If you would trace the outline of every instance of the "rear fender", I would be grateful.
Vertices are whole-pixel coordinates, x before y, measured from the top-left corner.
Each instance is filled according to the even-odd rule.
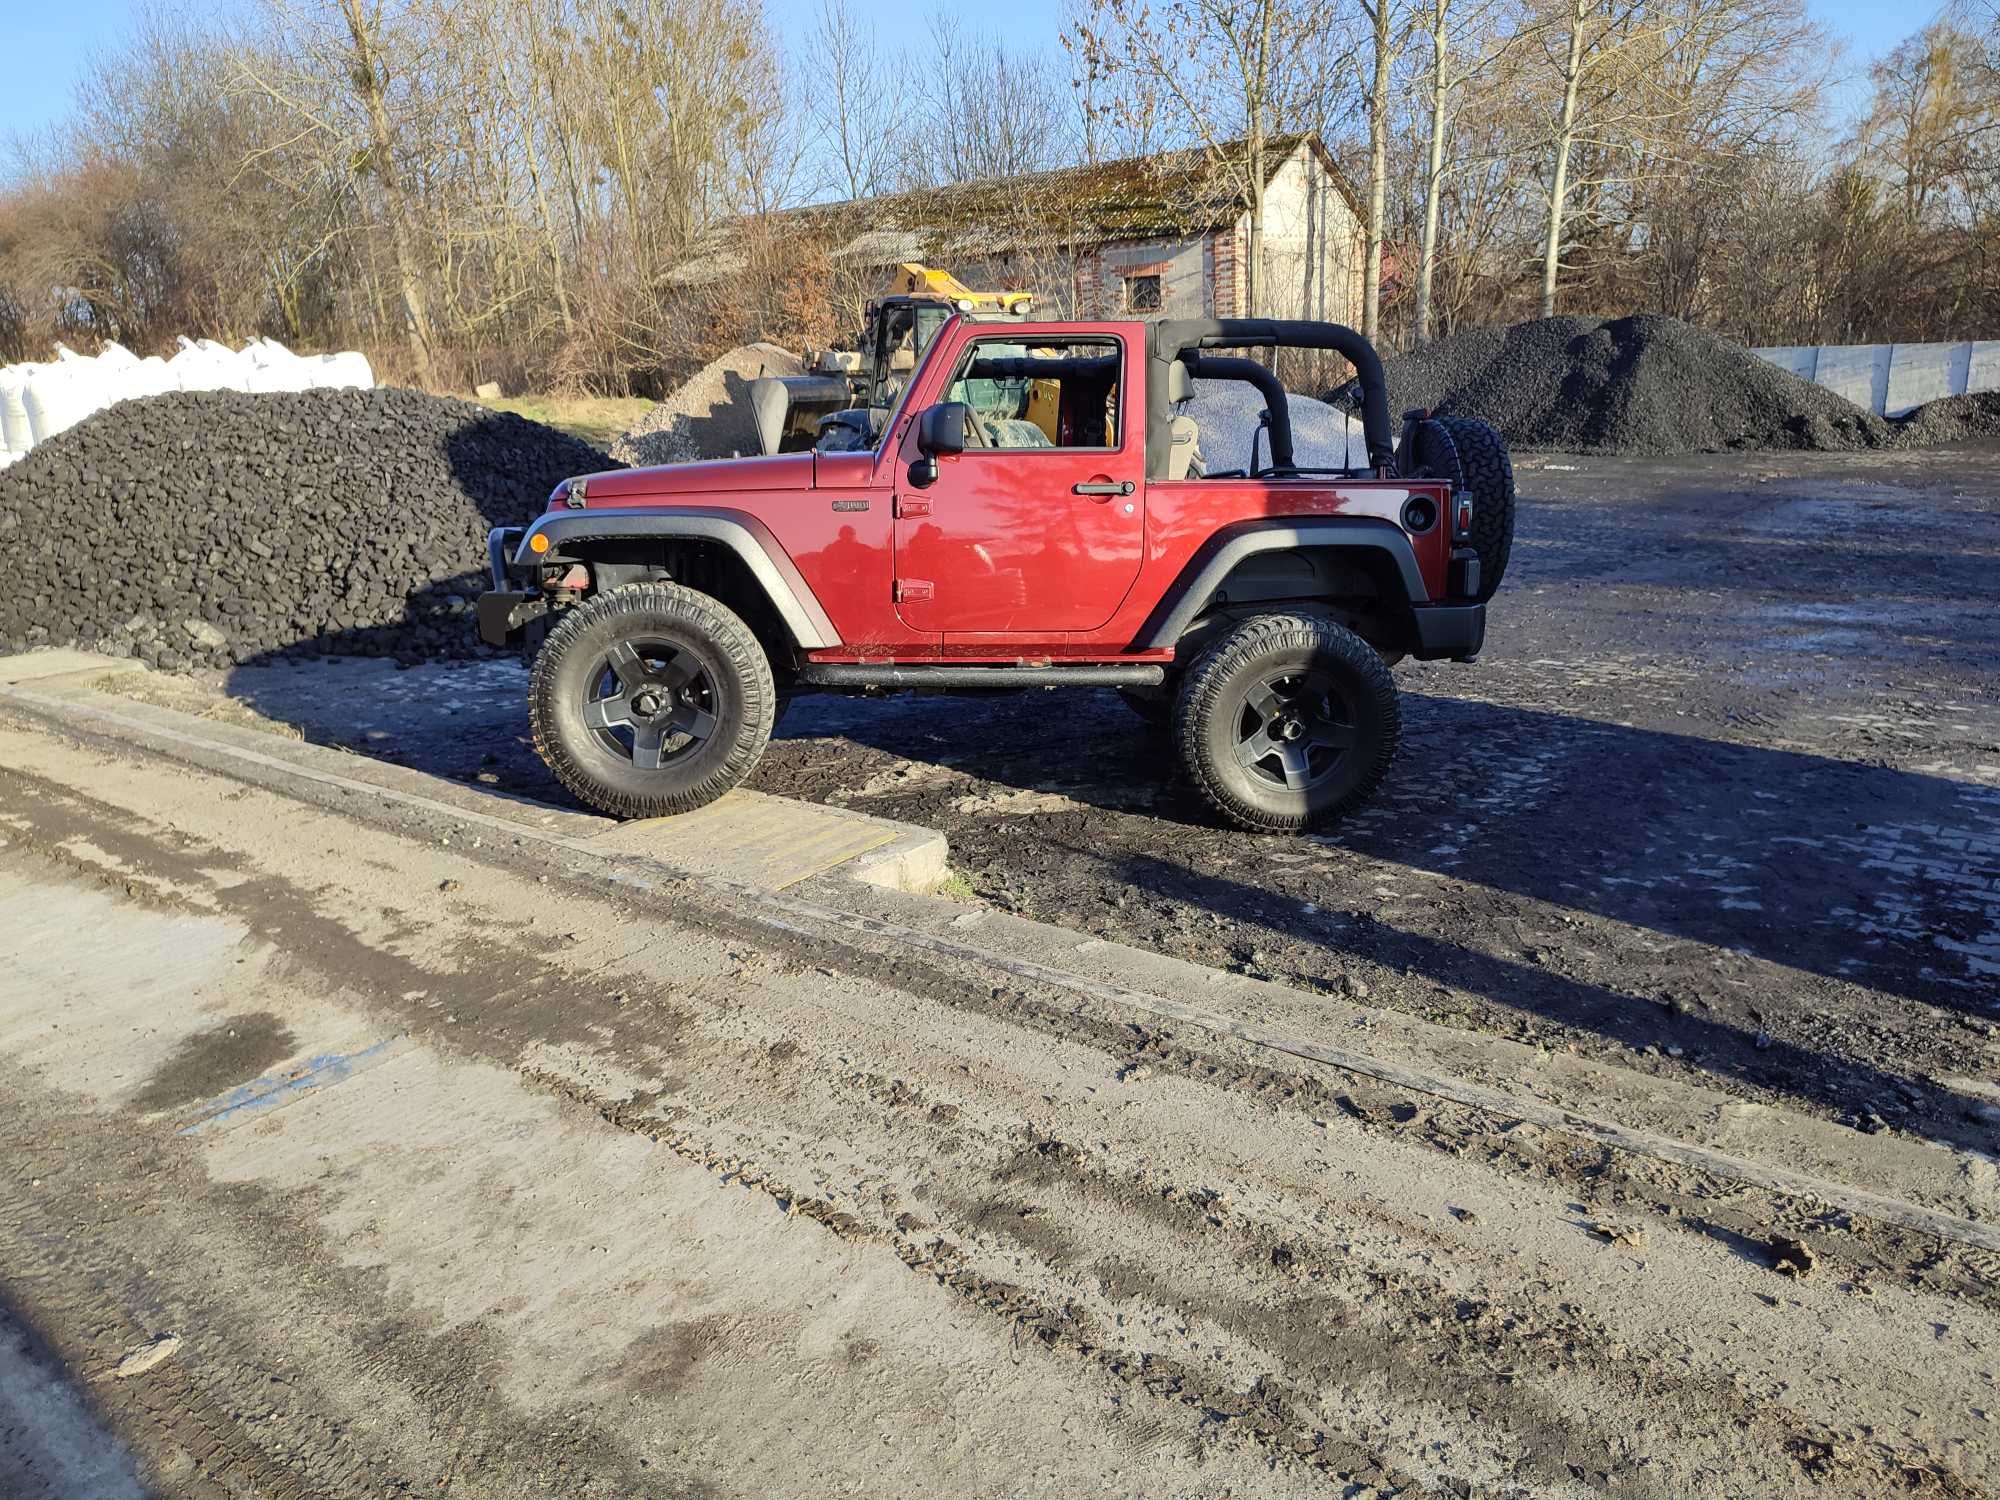
[[[1403,628],[1414,628],[1412,607],[1429,599],[1413,549],[1401,529],[1387,520],[1350,518],[1320,522],[1285,520],[1246,523],[1221,531],[1192,558],[1140,632],[1139,644],[1155,649],[1175,646],[1224,593],[1230,605],[1281,600],[1335,599],[1363,589],[1380,600],[1383,614]]]

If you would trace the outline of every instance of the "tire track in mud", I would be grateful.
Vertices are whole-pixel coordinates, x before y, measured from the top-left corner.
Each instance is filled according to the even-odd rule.
[[[841,1237],[886,1243],[906,1265],[1045,1345],[1092,1360],[1113,1374],[1348,1482],[1374,1485],[1390,1494],[1544,1493],[1561,1479],[1608,1481],[1618,1464],[1584,1474],[1565,1455],[1604,1451],[1619,1435],[1589,1426],[1592,1413],[1644,1405],[1654,1422],[1673,1416],[1691,1441],[1724,1427],[1742,1436],[1738,1451],[1771,1456],[1762,1484],[1836,1479],[1852,1495],[1901,1493],[1911,1485],[1960,1500],[1989,1495],[1935,1461],[1825,1424],[1714,1375],[1662,1376],[1659,1350],[1627,1348],[1606,1325],[1570,1303],[1519,1295],[1470,1296],[1379,1266],[1354,1267],[1358,1235],[1273,1223],[1212,1188],[1115,1170],[1091,1153],[1053,1137],[1019,1143],[986,1136],[979,1153],[994,1187],[1035,1194],[1035,1213],[977,1186],[953,1189],[928,1178],[926,1204],[949,1209],[931,1236],[924,1221],[873,1213],[859,1194],[840,1204],[796,1190],[743,1156],[740,1140],[720,1150],[652,1099],[615,1099],[556,1069],[532,1067],[523,1075],[743,1189],[763,1192]],[[1538,1435],[1521,1460],[1529,1490],[1494,1490],[1447,1476],[1429,1487],[1398,1470],[1355,1466],[1360,1444],[1332,1439],[1309,1391],[1357,1382],[1389,1391],[1416,1388],[1512,1433]],[[1087,1252],[1087,1216],[1053,1222],[1062,1191],[1157,1226],[1159,1247],[1220,1244],[1218,1257],[1195,1254],[1150,1267],[1115,1266],[1128,1294],[1251,1343],[1273,1369],[1243,1388],[1205,1379],[1193,1359],[1116,1343],[1105,1266]],[[966,1132],[962,1113],[941,1120],[922,1095],[877,1077],[850,1091],[902,1112],[906,1129]],[[1379,1231],[1439,1243],[1434,1231],[1384,1204],[1375,1219]],[[1625,1471],[1626,1493],[1680,1494],[1679,1484]],[[1536,1377],[1560,1376],[1591,1387],[1597,1399],[1537,1388]],[[996,1238],[1031,1264],[1033,1286],[990,1245]],[[893,1154],[935,1160],[947,1154],[902,1142]],[[1232,1284],[1215,1275],[1219,1256],[1233,1268]],[[1276,1288],[1261,1301],[1231,1290]],[[1393,1310],[1373,1318],[1364,1309],[1385,1300]]]
[[[469,965],[449,977],[372,945],[314,902],[269,877],[205,894],[284,949],[350,985],[362,973],[377,1004],[424,1026],[431,1039],[496,1058],[624,1129],[646,1134],[736,1185],[765,1193],[845,1238],[879,1239],[912,1269],[942,1280],[955,1294],[1011,1324],[1025,1337],[1091,1361],[1117,1378],[1180,1405],[1204,1425],[1223,1425],[1290,1461],[1398,1493],[1422,1493],[1412,1476],[1390,1467],[1362,1444],[1327,1437],[1300,1392],[1321,1370],[1261,1378],[1246,1389],[1216,1380],[1189,1361],[1164,1352],[1120,1347],[1076,1313],[1087,1270],[1042,1232],[1012,1235],[1041,1289],[989,1262],[976,1240],[994,1237],[988,1195],[961,1189],[951,1203],[955,1240],[931,1244],[893,1218],[788,1185],[778,1168],[747,1153],[742,1138],[719,1147],[727,1121],[690,1125],[688,1111],[668,1104],[671,1119],[654,1114],[664,1099],[620,1099],[557,1069],[522,1064],[522,1039],[548,1027],[547,997],[520,976],[585,963],[595,985],[604,985],[629,957],[606,958],[585,946],[570,952],[508,934],[474,948]],[[1181,1046],[1170,1033],[1088,1017],[1069,1004],[904,966],[878,982],[900,987],[929,976],[929,997],[1213,1087],[1295,1108],[1332,1109],[1392,1136],[1413,1136],[1454,1156],[1486,1146],[1486,1161],[1528,1178],[1557,1177],[1567,1184],[1616,1179],[1620,1163],[1599,1149],[1565,1174],[1555,1170],[1582,1143],[1545,1140],[1540,1157],[1512,1141],[1495,1148],[1491,1126],[1438,1109],[1416,1110],[1393,1089],[1333,1089],[1311,1075],[1246,1064],[1232,1043]],[[995,1182],[1059,1181],[1122,1212],[1145,1212],[1160,1225],[1162,1244],[1200,1231],[1212,1219],[1244,1243],[1235,1257],[1240,1275],[1254,1268],[1327,1276],[1344,1264],[1345,1246],[1308,1243],[1292,1225],[1278,1230],[1195,1189],[1178,1199],[1113,1180],[1084,1153],[1053,1138],[1026,1143],[983,1139]],[[1493,1301],[1470,1307],[1438,1290],[1362,1280],[1342,1285],[1350,1299],[1393,1299],[1399,1306],[1383,1337],[1410,1347],[1399,1354],[1401,1379],[1451,1383],[1458,1402],[1523,1410],[1518,1363],[1495,1370],[1469,1339],[1494,1322],[1515,1342],[1540,1347],[1524,1330],[1551,1324],[1546,1314]],[[1897,1454],[1858,1450],[1848,1437],[1733,1407],[1730,1416],[1823,1466],[1838,1461],[1845,1483],[1880,1488],[1891,1473],[1933,1472]],[[101,803],[88,837],[172,890],[191,881],[211,889],[195,842],[163,862],[156,843],[100,824],[117,810]],[[743,1088],[746,1056],[715,1042],[679,1061],[710,1079],[736,1082],[732,1100],[756,1099],[750,1133],[788,1118],[787,1091]],[[1601,1361],[1607,1333],[1580,1320],[1556,1320],[1547,1338],[1557,1364]],[[1220,1293],[1212,1284],[1199,1295],[1223,1306],[1235,1326],[1273,1338],[1282,1334],[1286,1312]],[[660,1003],[705,1011],[745,1008],[742,987],[678,985]],[[897,1105],[895,1081],[859,1074],[833,1084],[893,1109],[912,1110],[924,1097],[919,1090]],[[879,959],[819,950],[812,957],[859,977],[871,977]],[[436,1005],[462,998],[469,1008],[447,1034],[435,1030]],[[1169,1277],[1149,1282],[1156,1297],[1185,1308],[1189,1295]],[[477,925],[479,915],[440,900],[433,918]],[[884,1163],[931,1154],[892,1142],[874,1150]],[[1696,1386],[1679,1396],[1697,1414],[1714,1388]],[[570,1034],[586,1055],[603,1050],[579,1023]],[[807,1119],[801,1138],[828,1140],[823,1121]],[[934,1153],[948,1125],[967,1129],[963,1119],[936,1122]],[[429,997],[421,1007],[399,997],[419,988]],[[133,883],[129,869],[105,877],[116,886]],[[72,812],[89,815],[84,801],[63,795]],[[1291,1315],[1309,1315],[1316,1303],[1306,1296]],[[865,1158],[867,1150],[849,1136],[840,1143]],[[1418,1227],[1401,1219],[1388,1226],[1407,1235]],[[779,965],[804,966],[796,955],[780,955]],[[683,1052],[697,1039],[680,1035],[675,1042]]]
[[[1397,1500],[1466,1492],[1447,1481],[1444,1488],[1429,1488],[1357,1443],[1333,1436],[1301,1415],[1302,1393],[1269,1376],[1244,1393],[1207,1378],[1189,1362],[1160,1353],[1135,1351],[1103,1343],[1097,1326],[1079,1319],[1074,1308],[1038,1298],[1030,1289],[975,1269],[959,1245],[940,1236],[926,1242],[894,1222],[873,1222],[824,1198],[798,1192],[760,1166],[703,1144],[698,1136],[649,1111],[656,1101],[609,1098],[556,1070],[523,1064],[517,1070],[523,1077],[591,1111],[617,1129],[645,1137],[716,1176],[723,1183],[767,1195],[787,1213],[811,1220],[843,1240],[876,1242],[890,1248],[908,1269],[927,1276],[973,1307],[1009,1322],[1018,1333],[1045,1347],[1087,1359],[1123,1383],[1187,1408],[1200,1422],[1223,1423],[1269,1450],[1274,1459],[1300,1462],[1350,1486],[1366,1486]]]

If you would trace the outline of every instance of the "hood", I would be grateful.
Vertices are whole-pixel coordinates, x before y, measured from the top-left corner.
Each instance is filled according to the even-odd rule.
[[[814,454],[804,452],[609,471],[586,476],[586,506],[601,503],[636,503],[677,497],[748,491],[802,491],[814,487]]]

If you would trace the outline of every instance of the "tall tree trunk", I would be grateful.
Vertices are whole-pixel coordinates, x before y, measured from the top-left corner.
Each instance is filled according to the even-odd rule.
[[[1549,193],[1549,219],[1543,257],[1541,317],[1554,316],[1562,237],[1565,225],[1569,166],[1576,133],[1576,119],[1584,46],[1584,27],[1590,0],[1573,0],[1562,106],[1555,141],[1555,155]]]
[[[1431,36],[1433,51],[1429,131],[1429,157],[1415,313],[1415,341],[1420,347],[1430,341],[1433,329],[1432,300],[1440,216],[1449,88],[1447,24],[1450,0],[1433,0]]]
[[[1363,295],[1363,334],[1372,341],[1379,337],[1381,288],[1385,234],[1389,88],[1392,69],[1391,26],[1393,0],[1375,0],[1370,12],[1374,33],[1374,68],[1369,103],[1370,166]]]
[[[1250,189],[1249,198],[1250,218],[1246,278],[1246,315],[1258,317],[1264,301],[1264,250],[1266,181],[1266,113],[1271,37],[1275,8],[1274,0],[1265,0],[1252,66],[1246,70],[1248,116]]]
[[[1260,317],[1260,302],[1263,292],[1262,262],[1263,258],[1265,195],[1264,154],[1261,133],[1252,136],[1250,150],[1250,179],[1248,241],[1244,272],[1245,296],[1244,316]]]
[[[431,335],[422,275],[396,165],[393,134],[388,116],[381,61],[372,24],[363,7],[363,0],[342,0],[342,10],[353,45],[353,80],[368,114],[371,147],[389,225],[403,308],[406,337],[419,383],[427,389],[435,385]]]

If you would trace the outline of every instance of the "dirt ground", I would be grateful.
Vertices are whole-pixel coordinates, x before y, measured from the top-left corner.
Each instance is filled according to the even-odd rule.
[[[1988,1093],[2000,1029],[2000,612],[1992,604],[2000,541],[2000,447],[1882,456],[1718,455],[1673,462],[1524,456],[1520,540],[1477,664],[1404,664],[1405,739],[1379,801],[1330,835],[1298,841],[1223,829],[1177,777],[1160,741],[1110,694],[799,699],[752,785],[769,792],[837,803],[946,831],[955,867],[982,901],[1216,966],[1340,994],[1470,1028],[1547,1041],[1878,1129],[1990,1147],[2000,1098]],[[316,737],[549,800],[564,800],[526,743],[520,669],[496,663],[408,670],[355,663],[237,671],[231,691]]]
[[[552,793],[523,745],[518,665],[244,669],[198,727],[269,747],[260,773],[0,715],[0,1494],[31,1496],[972,1496],[1373,1497],[1994,1496],[2000,1456],[2000,1252],[1987,1246],[2000,1132],[2000,623],[1991,607],[1996,465],[1967,456],[1534,466],[1518,559],[1479,665],[1401,668],[1411,728],[1383,801],[1332,836],[1298,842],[1223,831],[1172,778],[1157,740],[1111,697],[799,702],[758,785],[946,828],[969,900],[853,910],[695,881],[639,882],[590,846],[278,769],[310,748],[243,729],[259,720],[498,792]],[[1274,1047],[1223,1012],[1260,1002],[1276,1024],[1366,1050],[1415,1016],[1461,1038],[1529,1037],[1554,1066],[1617,1061],[1648,1091],[1775,1134],[1796,1117],[1873,1171],[1917,1156],[1963,1176],[1958,1231],[1938,1232],[1571,1128]],[[1155,954],[1182,956],[1199,1026],[978,948],[1003,906]],[[1490,1082],[1553,1098],[1553,1072],[1494,1079]],[[1079,971],[1105,945],[1052,935]]]
[[[1168,1026],[898,943],[763,920],[743,900],[695,888],[643,893],[532,842],[470,839],[419,812],[357,815],[340,787],[307,800],[138,754],[1,726],[0,1246],[12,1347],[0,1349],[0,1488],[18,1495],[1067,1495],[1500,1497],[1991,1494],[1999,1300],[1996,1255],[1411,1091],[1275,1058],[1222,1034]]]

